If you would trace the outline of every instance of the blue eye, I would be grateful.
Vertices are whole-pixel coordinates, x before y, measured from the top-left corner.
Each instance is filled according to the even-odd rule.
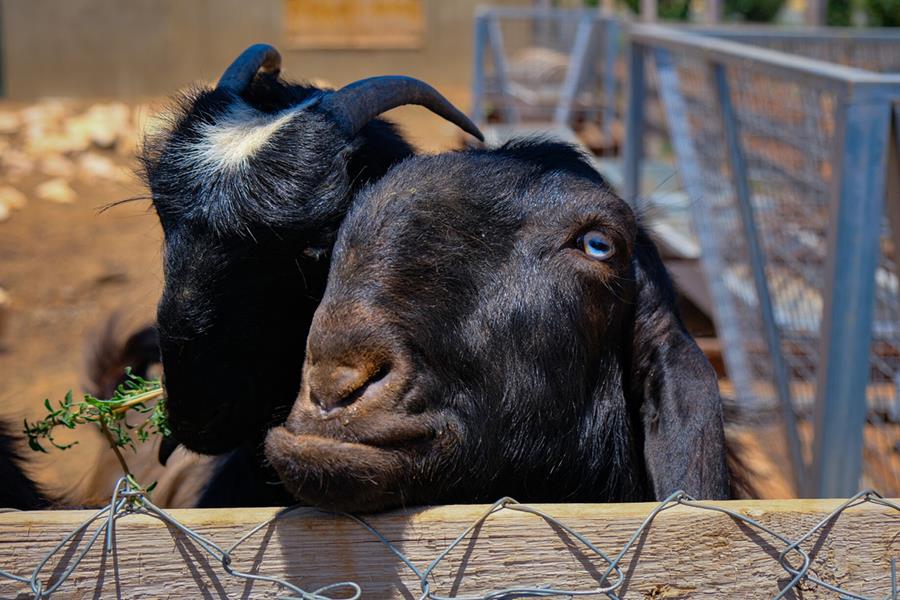
[[[610,258],[615,253],[615,249],[610,241],[599,231],[593,230],[585,233],[581,239],[581,245],[584,252],[591,257],[600,260],[605,260]]]

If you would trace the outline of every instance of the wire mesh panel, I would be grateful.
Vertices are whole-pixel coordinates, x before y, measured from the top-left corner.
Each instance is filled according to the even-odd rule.
[[[682,30],[752,45],[805,57],[882,73],[900,73],[900,28],[854,29],[828,28],[780,28],[753,26],[730,26],[702,27],[682,26]],[[654,67],[648,64],[645,101],[645,132],[649,136],[647,154],[664,163],[670,160],[668,132],[663,107],[659,104],[658,91]],[[616,88],[619,92],[615,104],[617,121],[624,121],[627,85],[626,58],[622,52],[615,70]]]
[[[896,444],[900,439],[898,384],[900,377],[900,306],[892,237],[886,219],[880,220],[880,244],[871,243],[873,259],[868,262],[862,230],[849,231],[848,210],[864,213],[867,205],[880,211],[884,188],[885,154],[891,97],[900,100],[900,77],[886,77],[878,99],[857,95],[855,81],[842,85],[841,76],[866,78],[865,71],[836,69],[830,77],[810,76],[809,62],[733,44],[706,44],[700,37],[669,31],[679,43],[654,45],[654,35],[637,34],[644,46],[632,46],[636,61],[642,61],[647,89],[658,89],[682,180],[690,200],[694,227],[716,310],[716,322],[729,372],[742,405],[758,411],[780,406],[789,432],[788,446],[800,488],[816,494],[805,482],[812,461],[822,473],[839,467],[820,464],[832,446],[853,451],[853,403],[862,406],[867,422],[865,479],[892,490],[900,489]],[[841,349],[864,342],[871,351],[853,364],[835,364]],[[845,191],[853,177],[879,197],[850,205],[857,200]],[[841,289],[849,272],[871,270],[871,279]],[[816,422],[815,447],[799,442]],[[848,168],[848,158],[858,154],[868,170]],[[845,391],[854,377],[863,383],[856,398]],[[845,439],[824,439],[824,430],[839,431],[846,428]],[[833,406],[829,422],[822,422],[822,405]],[[847,336],[848,327],[862,327],[866,335]],[[847,422],[834,424],[847,404]],[[853,120],[865,111],[865,127]],[[879,224],[876,214],[872,231],[877,238]],[[820,62],[813,71],[830,68]],[[869,53],[865,56],[886,56],[890,53]]]
[[[900,73],[900,31],[895,28],[855,29],[823,28],[779,29],[774,28],[721,26],[691,29],[699,33],[837,64],[883,73]]]

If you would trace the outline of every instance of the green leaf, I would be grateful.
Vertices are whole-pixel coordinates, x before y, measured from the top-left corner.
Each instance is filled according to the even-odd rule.
[[[145,442],[155,435],[170,435],[164,396],[159,397],[155,404],[143,401],[142,395],[163,389],[160,380],[146,380],[132,373],[131,368],[126,368],[124,379],[110,399],[99,399],[87,393],[77,402],[72,391],[68,391],[55,410],[49,398],[43,404],[46,411],[44,418],[33,422],[23,421],[23,429],[32,450],[47,453],[47,448],[40,442],[47,441],[55,448],[65,450],[77,444],[78,440],[63,445],[54,440],[53,433],[57,426],[72,430],[81,425],[91,424],[105,428],[109,432],[111,448],[130,448],[136,451],[136,442]],[[132,413],[143,415],[139,424],[130,423],[127,418]],[[126,411],[121,409],[128,404]]]

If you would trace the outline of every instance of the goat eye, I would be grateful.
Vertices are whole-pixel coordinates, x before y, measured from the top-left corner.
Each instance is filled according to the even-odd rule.
[[[611,242],[599,231],[590,231],[581,236],[581,245],[584,252],[591,257],[600,260],[605,260],[610,258],[616,252]]]

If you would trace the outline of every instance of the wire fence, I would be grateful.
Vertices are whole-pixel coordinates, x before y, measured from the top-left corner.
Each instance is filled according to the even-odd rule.
[[[679,506],[725,514],[757,534],[762,533],[778,545],[778,563],[790,579],[779,587],[775,599],[796,597],[813,585],[832,592],[842,599],[872,599],[821,577],[812,570],[813,557],[801,546],[818,533],[827,533],[834,520],[846,510],[867,503],[884,506],[900,513],[900,505],[871,490],[865,490],[842,503],[795,540],[748,516],[725,507],[699,502],[684,492],[678,490],[661,502],[647,515],[618,552],[605,552],[584,535],[545,512],[507,497],[497,501],[441,551],[425,568],[420,568],[392,542],[362,517],[344,513],[335,513],[361,525],[405,565],[418,581],[421,591],[420,600],[495,600],[517,598],[606,596],[615,600],[633,571],[623,571],[623,561],[660,512]],[[431,579],[435,570],[464,539],[499,511],[516,511],[535,515],[577,540],[607,567],[597,579],[598,586],[582,589],[565,589],[552,584],[521,586],[512,585],[479,595],[443,596],[432,590]],[[48,551],[28,575],[18,575],[0,570],[0,576],[28,586],[36,599],[46,598],[60,589],[100,538],[104,538],[103,551],[109,554],[115,549],[116,521],[129,515],[142,514],[157,518],[185,535],[217,562],[228,575],[250,581],[266,582],[279,586],[279,598],[290,600],[355,600],[363,596],[363,587],[355,581],[336,582],[309,591],[278,577],[237,570],[233,564],[233,553],[258,532],[300,507],[287,508],[243,534],[227,548],[182,523],[150,501],[146,494],[122,478],[117,482],[110,503],[92,515]],[[898,600],[897,557],[890,560],[890,590],[883,600]],[[68,565],[56,567],[45,582],[47,567],[61,552],[68,557]],[[68,546],[82,539],[87,539],[82,548],[77,551]]]
[[[630,106],[626,198],[638,187],[639,162],[654,153],[645,144],[646,121],[658,121],[671,144],[685,193],[675,210],[662,209],[684,215],[672,224],[688,226],[679,233],[696,243],[728,374],[744,414],[780,414],[796,490],[807,496],[845,496],[864,484],[894,494],[900,483],[900,467],[894,447],[900,410],[900,297],[898,293],[897,226],[890,205],[882,203],[899,172],[887,162],[896,144],[891,132],[892,99],[900,98],[900,76],[895,72],[900,38],[896,33],[878,37],[818,33],[806,36],[737,30],[701,35],[655,26],[635,26],[630,32],[630,82],[634,96]],[[870,101],[878,121],[866,130],[853,120]],[[869,81],[885,101],[866,95],[861,80]],[[858,293],[866,295],[853,309],[843,305]],[[851,267],[848,262],[863,255],[865,261]],[[847,234],[859,244],[843,242]]]

